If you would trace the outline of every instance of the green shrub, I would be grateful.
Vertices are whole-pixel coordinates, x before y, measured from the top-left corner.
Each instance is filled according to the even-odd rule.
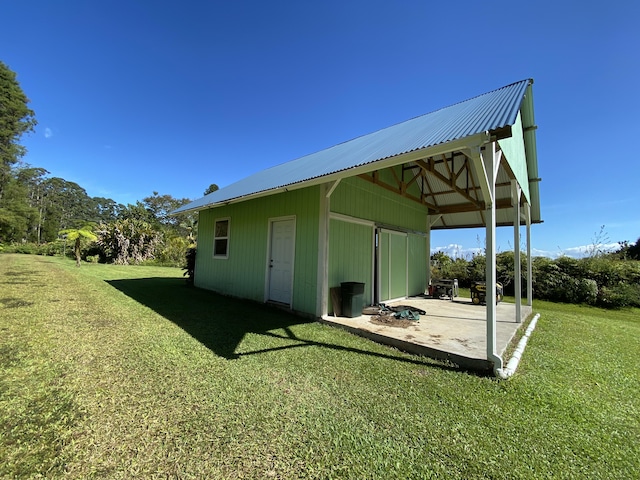
[[[175,236],[167,238],[167,236],[158,248],[159,252],[156,258],[159,264],[169,266],[174,266],[181,267],[184,262],[185,251],[189,246],[191,242],[187,238]]]
[[[596,281],[592,279],[586,279],[576,279],[574,290],[574,297],[571,303],[582,303],[592,305],[596,304],[598,296],[598,286]]]
[[[629,306],[640,306],[640,261],[623,259],[605,255],[580,259],[562,256],[556,259],[537,257],[533,259],[532,266],[534,297],[538,299],[564,303],[596,305],[607,308],[619,308]],[[483,255],[474,256],[469,262],[462,258],[452,259],[442,252],[432,255],[432,278],[457,278],[461,287],[466,288],[473,280],[484,280],[486,260]],[[514,295],[514,252],[503,252],[496,255],[496,269],[497,279],[504,285],[506,295]],[[523,293],[526,288],[527,259],[524,253],[521,257],[521,266]]]
[[[598,299],[598,304],[603,307],[612,309],[616,309],[626,307],[640,307],[640,285],[636,284],[630,284],[622,283],[615,286],[608,287],[610,286],[603,287],[599,290]]]
[[[27,242],[29,243],[15,243],[9,246],[6,250],[7,253],[36,254],[38,253],[38,244]]]
[[[39,255],[54,256],[63,255],[65,248],[64,241],[59,239],[55,240],[55,241],[43,244],[39,246]]]

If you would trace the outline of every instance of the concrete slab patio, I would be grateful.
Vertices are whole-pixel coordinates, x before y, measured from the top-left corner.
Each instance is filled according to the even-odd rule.
[[[364,315],[353,318],[326,316],[322,319],[324,323],[349,330],[353,333],[369,338],[376,342],[392,346],[407,352],[449,361],[461,367],[476,370],[491,370],[493,366],[486,356],[486,306],[472,304],[470,299],[457,298],[453,301],[426,297],[411,297],[404,300],[387,303],[391,306],[400,305],[408,305],[425,311],[427,315],[421,315],[420,321],[404,322],[407,326],[382,325],[372,322],[372,315]],[[497,352],[501,356],[522,324],[516,321],[516,304],[501,302],[496,308]],[[522,322],[532,313],[531,307],[523,305],[521,310]],[[509,359],[503,358],[505,362]]]

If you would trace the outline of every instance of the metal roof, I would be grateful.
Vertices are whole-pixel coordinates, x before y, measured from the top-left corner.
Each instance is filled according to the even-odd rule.
[[[294,185],[301,187],[310,181],[407,153],[439,145],[510,126],[515,123],[528,86],[533,82],[529,78],[464,101],[351,140],[312,154],[261,171],[179,208],[174,213],[200,210],[235,201],[240,201],[264,192],[264,194]]]

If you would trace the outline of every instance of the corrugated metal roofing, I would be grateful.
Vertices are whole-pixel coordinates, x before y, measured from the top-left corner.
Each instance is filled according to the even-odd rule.
[[[417,150],[423,149],[509,126],[515,123],[525,92],[532,80],[526,79],[470,99],[357,138],[257,173],[179,208],[174,213],[186,211],[199,210],[255,194],[293,185]]]

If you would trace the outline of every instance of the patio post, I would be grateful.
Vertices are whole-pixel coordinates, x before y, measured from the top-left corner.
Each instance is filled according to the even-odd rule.
[[[488,190],[488,195],[485,199],[486,209],[485,213],[486,231],[486,337],[487,359],[493,362],[495,371],[503,368],[502,358],[496,352],[497,337],[496,302],[496,219],[495,190],[496,178],[502,152],[496,152],[496,142],[489,142],[481,153],[485,171]]]
[[[317,281],[316,315],[319,319],[328,314],[328,299],[329,295],[328,274],[329,245],[330,205],[330,197],[341,181],[339,179],[331,183],[324,184],[320,189],[320,208],[318,238]]]
[[[513,219],[514,223],[514,282],[516,313],[516,323],[521,323],[522,288],[521,273],[520,237],[520,200],[522,191],[520,186],[516,180],[511,180],[512,194],[512,203],[514,210],[514,215]]]
[[[428,215],[427,222],[427,237],[426,235],[427,243],[427,255],[428,259],[427,272],[427,289],[431,282],[431,261],[430,259],[431,255],[430,250],[431,252],[431,235],[432,227],[443,215],[435,215],[432,217]]]
[[[426,243],[427,261],[426,270],[427,268],[426,277],[426,291],[423,293],[427,293],[431,282],[431,261],[430,259],[431,255],[430,250],[431,252],[431,222],[429,216],[427,216],[427,220],[426,225],[427,228],[426,233]]]
[[[532,280],[532,265],[531,242],[531,208],[528,202],[525,205],[526,230],[527,246],[527,305],[532,306],[533,293]]]

